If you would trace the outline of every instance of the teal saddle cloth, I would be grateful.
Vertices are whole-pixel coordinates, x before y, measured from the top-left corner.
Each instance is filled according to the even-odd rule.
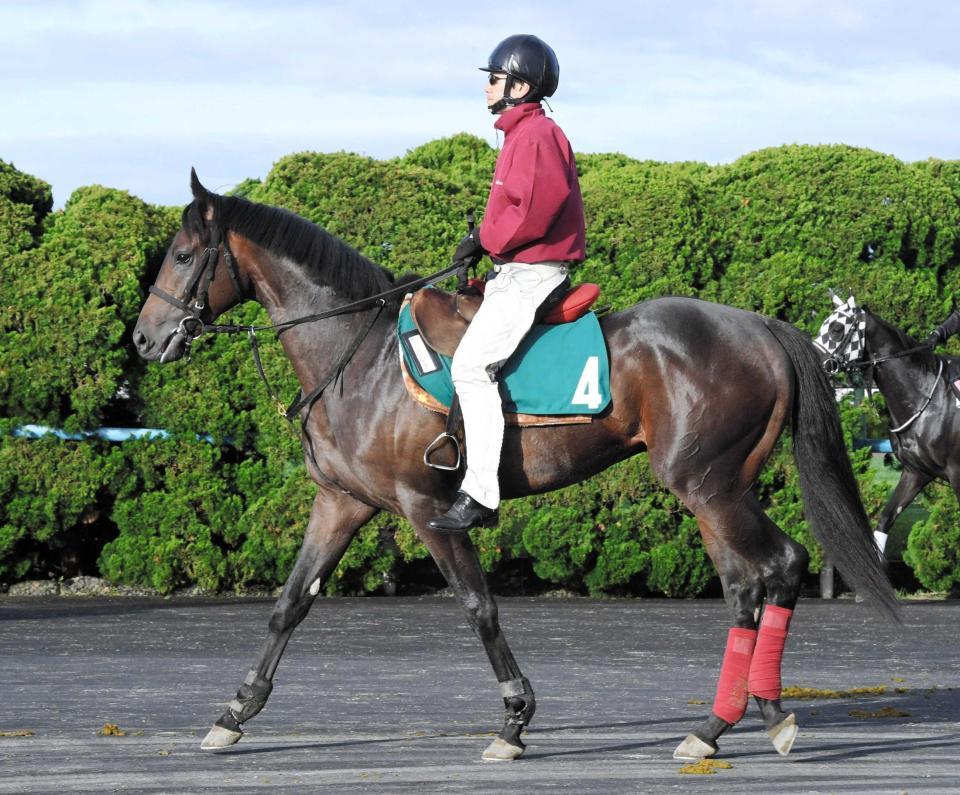
[[[504,365],[499,374],[499,385],[505,413],[541,415],[589,415],[601,413],[610,403],[609,364],[606,346],[596,315],[591,312],[572,322],[555,325],[535,325],[514,354]],[[409,306],[404,306],[399,315],[397,332],[407,371],[419,385],[445,407],[449,407],[454,394],[450,368],[452,359],[429,348],[413,322]]]

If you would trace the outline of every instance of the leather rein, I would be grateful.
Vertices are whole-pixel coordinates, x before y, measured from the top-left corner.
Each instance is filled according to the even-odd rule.
[[[272,324],[263,325],[217,324],[206,323],[201,316],[207,304],[210,284],[215,277],[221,248],[228,273],[237,296],[241,303],[245,300],[238,267],[225,235],[215,224],[211,224],[210,244],[205,247],[200,259],[178,298],[154,285],[149,286],[149,292],[186,313],[171,336],[182,335],[188,349],[192,342],[206,332],[225,334],[247,334],[256,369],[279,413],[291,422],[304,407],[309,408],[330,384],[337,380],[377,321],[389,297],[405,292],[410,292],[434,284],[463,267],[461,261],[430,275],[413,280],[381,292],[326,311]],[[263,368],[256,336],[257,331],[275,330],[278,336],[291,328],[337,316],[362,312],[369,309],[376,310],[358,332],[325,379],[308,393],[302,392],[287,408],[277,396]]]

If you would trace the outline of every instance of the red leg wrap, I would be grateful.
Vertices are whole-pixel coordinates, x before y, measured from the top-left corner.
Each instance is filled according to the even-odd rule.
[[[754,630],[739,628],[730,628],[713,707],[713,713],[728,723],[735,724],[742,718],[746,710],[748,697],[748,677],[758,633]]]
[[[769,700],[779,699],[781,694],[781,663],[785,644],[788,633],[792,610],[768,604],[764,610],[759,630],[755,651],[749,673],[749,692],[754,695]]]

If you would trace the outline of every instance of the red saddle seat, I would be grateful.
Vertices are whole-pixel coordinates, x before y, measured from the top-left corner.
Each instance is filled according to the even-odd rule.
[[[552,325],[560,324],[574,321],[586,314],[599,297],[600,291],[599,285],[592,283],[583,283],[569,290],[544,316],[541,322]],[[483,293],[487,282],[477,279],[470,279],[469,284]]]

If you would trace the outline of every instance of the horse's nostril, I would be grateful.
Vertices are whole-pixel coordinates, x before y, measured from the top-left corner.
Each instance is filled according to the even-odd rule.
[[[151,346],[144,333],[138,329],[135,329],[133,333],[133,341],[138,351],[144,352],[148,350]]]

